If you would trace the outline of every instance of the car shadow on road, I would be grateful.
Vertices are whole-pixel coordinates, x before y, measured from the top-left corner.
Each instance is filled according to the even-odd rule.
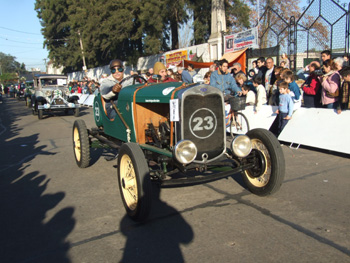
[[[133,222],[126,214],[122,219],[120,223],[120,229],[123,235],[127,238],[123,253],[123,259],[119,262],[185,262],[180,246],[188,244],[193,240],[194,236],[192,228],[177,210],[161,200],[160,197],[160,188],[153,184],[153,191],[152,210],[148,220],[142,223]]]
[[[70,246],[69,242],[65,240],[74,227],[75,223],[73,216],[74,209],[70,207],[63,208],[56,213],[50,213],[50,210],[57,206],[65,197],[65,192],[47,193],[50,181],[46,175],[40,173],[40,171],[30,171],[31,162],[39,155],[52,155],[56,154],[43,150],[47,147],[46,145],[38,146],[38,134],[34,134],[29,136],[19,136],[22,128],[17,127],[16,121],[22,116],[20,112],[12,110],[11,103],[7,103],[6,107],[0,107],[0,149],[0,230],[0,259],[1,263],[8,262],[70,262],[67,252]]]

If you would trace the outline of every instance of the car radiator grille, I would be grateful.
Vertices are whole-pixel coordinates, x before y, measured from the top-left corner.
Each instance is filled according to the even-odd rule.
[[[63,105],[66,103],[60,98],[56,98],[58,99],[54,99],[52,104],[55,105]]]
[[[222,97],[217,94],[199,95],[193,94],[195,95],[189,95],[184,97],[183,104],[181,107],[183,109],[182,130],[183,139],[188,139],[194,142],[197,148],[198,152],[195,162],[203,162],[212,160],[223,154],[224,150],[226,149],[225,142],[225,134],[223,108],[223,104]]]

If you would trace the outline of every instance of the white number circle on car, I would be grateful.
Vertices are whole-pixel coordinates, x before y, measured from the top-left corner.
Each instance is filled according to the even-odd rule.
[[[100,121],[100,117],[99,106],[98,102],[96,100],[94,107],[95,105],[94,109],[95,115],[94,113],[96,121],[99,122]]]
[[[217,126],[217,120],[215,115],[210,109],[204,108],[203,108],[196,110],[191,116],[189,122],[189,127],[191,132],[194,136],[198,138],[203,139],[210,137],[215,131]]]

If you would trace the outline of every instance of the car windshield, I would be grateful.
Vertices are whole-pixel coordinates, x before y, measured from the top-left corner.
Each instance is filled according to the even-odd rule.
[[[41,86],[62,86],[66,85],[66,79],[58,79],[54,78],[56,79],[42,79],[40,80],[41,84]]]

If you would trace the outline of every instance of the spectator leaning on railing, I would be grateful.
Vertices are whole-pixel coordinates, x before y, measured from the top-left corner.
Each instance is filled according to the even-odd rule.
[[[321,96],[322,104],[325,108],[331,108],[336,109],[338,106],[338,101],[340,82],[340,76],[337,70],[335,63],[330,59],[327,60],[323,62],[323,71],[326,73],[320,77],[320,80],[322,88]]]
[[[349,91],[350,83],[350,66],[346,66],[348,67],[344,67],[340,72],[340,74],[344,80],[342,86],[340,87],[339,94],[339,103],[337,109],[337,113],[339,114],[343,111],[347,109],[350,109],[350,95]]]

